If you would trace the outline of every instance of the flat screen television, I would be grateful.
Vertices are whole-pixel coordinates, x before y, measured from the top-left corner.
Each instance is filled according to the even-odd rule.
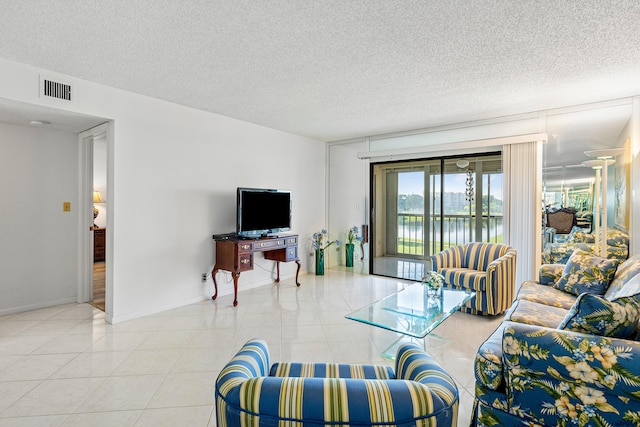
[[[238,187],[237,190],[237,213],[236,232],[238,236],[242,237],[255,238],[289,230],[291,229],[291,205],[292,195],[291,191],[286,190],[251,188]]]

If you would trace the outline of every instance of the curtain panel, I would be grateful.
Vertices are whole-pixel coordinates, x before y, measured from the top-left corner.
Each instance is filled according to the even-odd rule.
[[[541,258],[542,208],[542,141],[532,141],[524,143],[503,145],[504,191],[505,216],[504,221],[504,241],[516,249],[517,253],[516,282],[516,290],[525,280],[536,280]]]

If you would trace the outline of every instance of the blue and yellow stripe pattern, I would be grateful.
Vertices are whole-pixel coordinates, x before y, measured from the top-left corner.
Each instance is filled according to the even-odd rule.
[[[429,356],[415,344],[404,344],[397,350],[396,374],[387,366],[358,365],[334,364],[278,363],[271,368],[271,375],[257,374],[263,369],[255,369],[254,361],[268,360],[268,355],[257,354],[253,359],[248,353],[255,350],[262,354],[267,345],[261,340],[250,340],[224,368],[216,383],[216,401],[218,426],[321,426],[455,426],[457,422],[458,402],[458,391],[452,378]],[[254,372],[255,376],[247,376],[247,372]]]
[[[516,250],[508,245],[483,242],[473,242],[460,246],[456,246],[431,256],[432,268],[444,276],[446,288],[472,290],[476,292],[476,296],[463,306],[461,310],[472,314],[491,315],[501,314],[511,306],[515,295]]]

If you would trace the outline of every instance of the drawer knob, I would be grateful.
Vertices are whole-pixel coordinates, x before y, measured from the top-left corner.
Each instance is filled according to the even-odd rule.
[[[249,260],[247,259],[242,259],[241,262],[243,264],[248,264],[249,262]]]
[[[250,247],[251,246],[244,244],[246,245],[242,245],[242,249],[249,249]]]

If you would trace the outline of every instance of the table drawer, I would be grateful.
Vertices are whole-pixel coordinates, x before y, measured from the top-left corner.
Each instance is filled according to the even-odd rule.
[[[285,243],[285,239],[281,238],[269,240],[260,241],[256,242],[255,246],[255,250],[257,251],[261,251],[268,250],[281,247],[284,247]]]
[[[253,242],[241,242],[237,244],[239,254],[240,253],[253,252]]]
[[[292,261],[298,259],[298,250],[297,246],[293,246],[291,247],[287,247],[286,250],[286,262]]]
[[[286,246],[288,246],[297,245],[298,241],[298,236],[287,236],[285,240],[286,242]]]
[[[245,271],[252,270],[253,268],[253,254],[251,253],[242,253],[238,255],[238,263],[237,270],[240,271]]]

